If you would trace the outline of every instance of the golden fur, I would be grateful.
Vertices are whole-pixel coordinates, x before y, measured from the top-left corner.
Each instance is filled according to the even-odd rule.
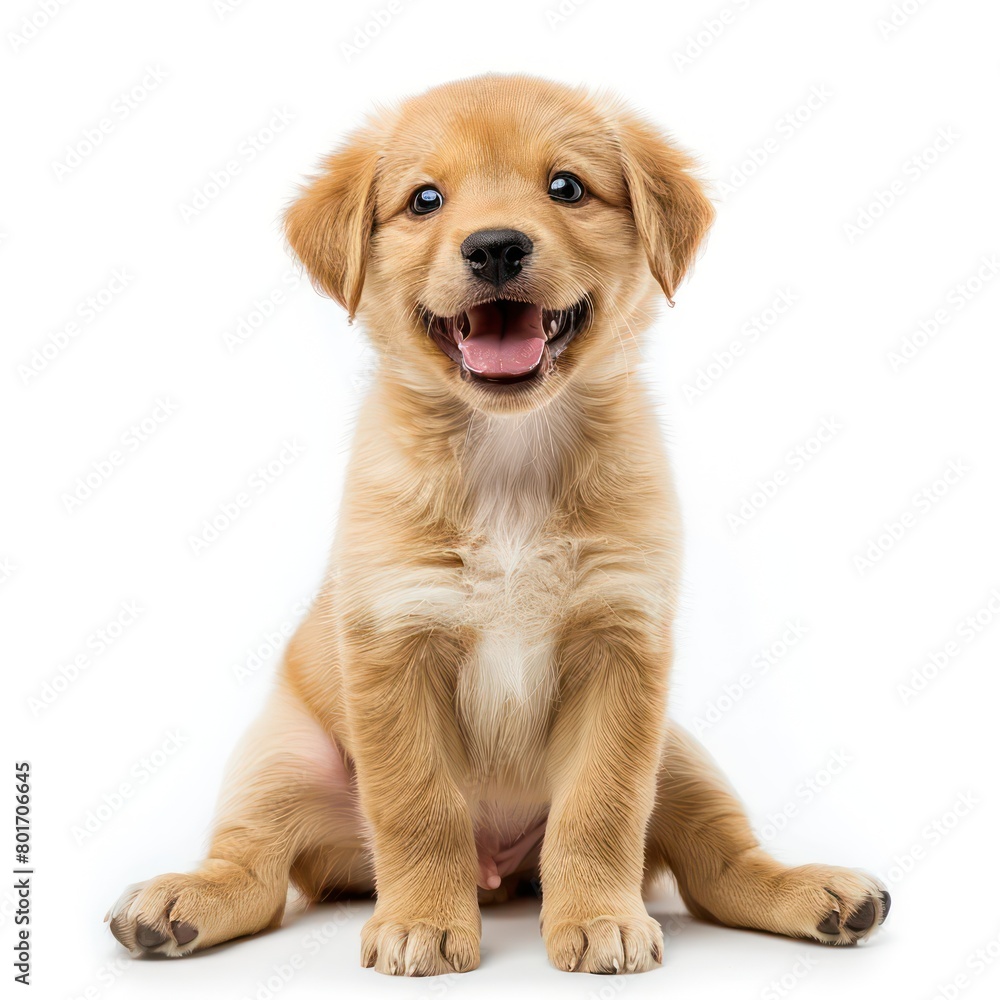
[[[662,935],[642,903],[643,885],[671,870],[692,913],[708,920],[844,945],[866,936],[884,919],[889,897],[870,875],[829,866],[786,867],[761,850],[738,802],[703,751],[664,716],[680,551],[677,508],[653,409],[636,371],[638,340],[661,293],[672,299],[714,215],[688,159],[655,129],[612,100],[531,78],[488,76],[439,87],[371,120],[330,157],[286,215],[287,239],[317,285],[360,319],[379,356],[378,378],[360,414],[330,569],[322,594],[290,644],[272,702],[233,757],[207,861],[191,875],[167,874],[128,889],[110,913],[113,932],[131,950],[179,955],[280,922],[289,879],[312,898],[377,888],[377,909],[362,931],[362,962],[384,973],[414,975],[470,970],[479,964],[480,899],[504,897],[520,877],[541,876],[543,936],[550,960],[560,969],[597,972],[645,971],[661,961]],[[493,227],[529,232],[536,248],[509,295],[556,310],[587,302],[589,325],[542,376],[498,390],[467,380],[428,334],[423,315],[454,316],[470,304],[474,279],[457,248],[470,232]],[[555,170],[572,170],[589,192],[579,205],[557,204],[546,193]],[[414,189],[432,182],[446,194],[445,208],[424,218],[407,209]],[[501,881],[481,867],[528,831],[525,855]]]

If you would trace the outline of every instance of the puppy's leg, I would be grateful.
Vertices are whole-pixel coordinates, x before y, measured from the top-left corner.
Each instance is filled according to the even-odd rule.
[[[292,693],[280,687],[233,755],[221,798],[208,858],[192,873],[171,873],[128,887],[108,914],[113,935],[134,954],[155,952],[175,957],[278,924],[282,918],[293,857],[310,843],[326,838],[337,822],[351,823],[350,796],[339,751]]]
[[[360,825],[354,834],[344,837],[336,834],[300,852],[293,864],[290,874],[291,882],[309,899],[316,902],[327,902],[339,899],[370,898],[374,895],[374,877],[370,852],[362,837],[362,829]]]
[[[468,653],[462,631],[425,625],[378,629],[374,635],[353,628],[347,642],[351,654],[344,672],[361,804],[372,829],[377,898],[375,913],[362,930],[362,964],[391,975],[430,975],[471,970],[478,965],[481,924],[477,900],[477,858],[470,812],[461,789],[466,763],[454,708],[454,693],[459,665]]]
[[[542,930],[550,960],[558,969],[597,973],[647,971],[662,961],[662,935],[658,923],[647,914],[641,895],[644,830],[652,807],[662,731],[662,697],[665,671],[656,665],[667,658],[646,652],[647,640],[642,624],[630,625],[627,611],[605,609],[587,617],[581,616],[569,624],[559,647],[561,705],[553,726],[550,747],[552,801],[541,856]]]
[[[693,915],[733,926],[764,930],[789,936],[812,938],[828,944],[852,944],[869,935],[886,917],[890,900],[884,886],[871,876],[857,870],[815,864],[793,867],[779,863],[760,846],[750,827],[744,809],[707,753],[682,729],[671,722],[657,785],[657,799],[647,832],[646,863],[649,880],[668,868],[675,874],[682,896]]]

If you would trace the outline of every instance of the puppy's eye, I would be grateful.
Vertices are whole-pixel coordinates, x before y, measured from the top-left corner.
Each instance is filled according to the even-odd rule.
[[[552,199],[567,202],[577,202],[583,197],[585,190],[579,179],[570,173],[562,172],[556,174],[549,183],[548,194]]]
[[[414,212],[418,214],[428,214],[437,210],[443,206],[444,200],[442,194],[435,188],[431,186],[427,186],[417,190],[413,196],[411,203],[411,207]]]

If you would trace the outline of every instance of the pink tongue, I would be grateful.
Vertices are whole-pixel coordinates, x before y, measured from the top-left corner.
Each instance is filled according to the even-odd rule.
[[[495,302],[473,307],[468,311],[470,330],[469,336],[458,343],[466,366],[470,371],[485,378],[502,379],[528,374],[540,365],[546,341],[542,328],[541,308],[532,304],[508,302],[501,304]]]

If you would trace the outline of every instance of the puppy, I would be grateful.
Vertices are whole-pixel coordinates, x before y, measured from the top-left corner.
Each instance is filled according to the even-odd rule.
[[[639,336],[662,293],[671,301],[714,215],[688,158],[645,121],[609,100],[537,79],[491,75],[439,87],[373,119],[334,153],[286,214],[287,239],[319,288],[361,320],[379,356],[378,376],[360,415],[330,570],[315,605],[290,643],[271,702],[234,755],[206,861],[191,874],[167,874],[128,888],[109,913],[113,935],[129,950],[179,956],[280,923],[290,881],[310,899],[376,891],[376,910],[362,930],[361,963],[393,976],[469,971],[480,963],[480,900],[509,895],[519,879],[539,877],[542,884],[541,931],[550,961],[561,970],[603,973],[646,971],[661,963],[662,931],[643,906],[643,887],[670,870],[692,914],[707,920],[841,945],[869,936],[886,916],[890,897],[874,877],[827,865],[784,866],[760,848],[741,806],[703,750],[664,716],[679,572],[679,517],[653,407],[635,371]]]

